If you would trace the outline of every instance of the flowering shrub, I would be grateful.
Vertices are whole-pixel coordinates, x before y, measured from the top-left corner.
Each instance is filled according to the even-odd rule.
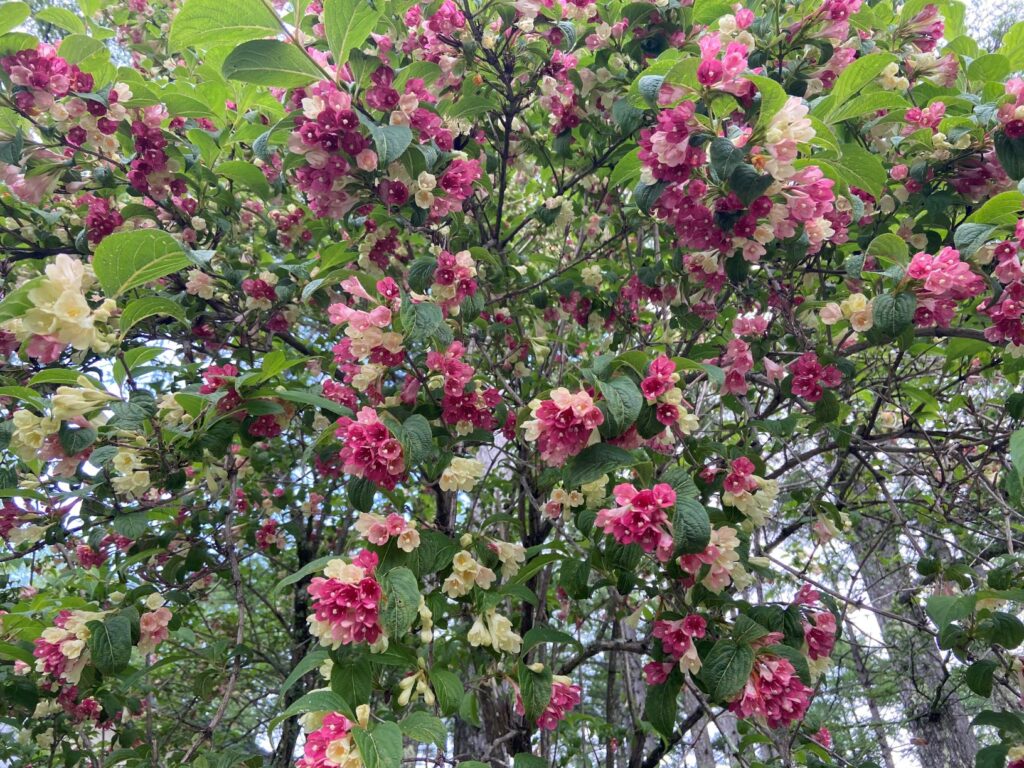
[[[0,738],[0,764],[342,768],[714,765],[1024,766],[1022,577],[1024,298],[1024,24],[1009,28],[999,49],[984,50],[964,32],[960,0],[777,2],[566,0],[266,3],[261,0],[137,0],[40,9],[15,0],[0,6]]]

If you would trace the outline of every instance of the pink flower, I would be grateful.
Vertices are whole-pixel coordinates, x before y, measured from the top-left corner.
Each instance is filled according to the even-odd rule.
[[[549,466],[562,466],[569,457],[578,454],[590,441],[596,428],[604,422],[604,415],[594,404],[592,396],[584,391],[573,393],[563,387],[551,391],[551,399],[533,401],[530,405],[533,419],[523,424],[526,441],[536,442],[541,452],[541,456]]]
[[[638,490],[631,484],[618,484],[613,491],[618,507],[598,511],[595,524],[624,545],[638,543],[646,553],[656,553],[659,560],[663,562],[670,560],[673,552],[673,539],[668,527],[669,517],[665,510],[674,508],[677,494],[669,484],[661,483],[648,490]]]
[[[537,720],[537,725],[544,730],[556,730],[559,724],[565,717],[568,711],[578,706],[581,700],[581,686],[570,683],[566,680],[561,680],[556,677],[552,685],[551,697],[547,706]]]
[[[358,413],[356,421],[346,416],[339,419],[336,434],[342,441],[340,453],[344,471],[358,477],[365,477],[384,489],[392,490],[400,480],[405,479],[406,471],[401,444],[378,418],[375,409],[364,406]]]
[[[663,651],[673,659],[677,661],[686,656],[694,656],[693,640],[702,638],[706,635],[707,622],[701,615],[691,614],[680,620],[659,620],[655,622],[652,635],[660,639]]]
[[[808,647],[808,657],[812,660],[829,657],[835,645],[837,630],[835,615],[828,611],[821,611],[811,615],[811,622],[804,622],[803,626],[805,639]]]
[[[311,626],[326,644],[350,644],[359,642],[374,643],[383,634],[379,622],[379,606],[382,594],[382,589],[372,573],[378,558],[372,553],[364,550],[353,561],[351,566],[343,567],[340,578],[314,577],[307,590],[313,598]],[[332,573],[329,565],[327,573]]]
[[[786,659],[769,655],[762,655],[757,658],[749,679],[739,697],[729,704],[729,709],[742,718],[758,717],[764,720],[770,729],[784,727],[803,718],[810,703],[812,692],[799,678],[793,665]]]
[[[822,367],[815,352],[806,352],[788,367],[793,377],[792,382],[792,395],[799,397],[803,397],[812,403],[820,400],[824,393],[822,387],[834,388],[841,383],[842,375],[836,367],[831,365]]]

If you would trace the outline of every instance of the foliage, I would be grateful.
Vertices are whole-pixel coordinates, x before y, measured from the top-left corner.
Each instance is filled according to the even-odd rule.
[[[17,0],[0,5],[0,447],[0,731],[0,758],[20,764],[397,768],[401,765],[653,767],[692,752],[700,768],[724,759],[743,766],[1024,765],[1021,647],[1024,293],[1024,92],[1021,23],[990,53],[964,34],[960,2],[725,2],[316,0],[298,6],[254,0],[85,0],[36,12]]]

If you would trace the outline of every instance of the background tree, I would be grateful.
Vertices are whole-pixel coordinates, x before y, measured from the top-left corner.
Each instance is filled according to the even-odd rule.
[[[76,7],[0,5],[0,380],[0,611],[0,728],[0,760],[21,765],[536,768],[540,766],[1011,766],[1024,766],[1021,659],[1022,435],[1024,91],[1024,23],[970,38],[961,3],[759,2],[436,2],[328,0],[295,6],[251,0],[133,0],[124,6],[91,0]]]

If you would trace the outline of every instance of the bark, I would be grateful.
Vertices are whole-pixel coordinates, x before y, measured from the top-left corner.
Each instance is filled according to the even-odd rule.
[[[901,704],[921,765],[938,768],[968,768],[974,765],[977,743],[970,725],[970,719],[956,691],[934,637],[896,619],[876,614],[890,657],[889,661],[896,676]],[[913,582],[914,568],[903,559],[899,550],[897,519],[887,529],[874,521],[863,519],[860,524],[861,534],[854,538],[853,548],[862,569],[861,573],[873,606],[889,611],[919,626],[926,626],[927,619],[916,595],[917,587]]]
[[[872,728],[876,739],[886,768],[896,768],[892,751],[882,724],[883,720],[876,698],[870,695],[873,686],[870,672],[865,661],[862,650],[851,623],[846,621],[846,639],[850,647],[853,664],[859,682],[867,694],[866,698],[873,723]]]
[[[716,768],[717,766],[708,729],[710,724],[706,716],[699,719],[691,731],[693,738],[693,744],[692,748],[697,768]],[[687,711],[693,711],[699,708],[700,704],[690,690],[685,690],[683,697],[683,704]]]

